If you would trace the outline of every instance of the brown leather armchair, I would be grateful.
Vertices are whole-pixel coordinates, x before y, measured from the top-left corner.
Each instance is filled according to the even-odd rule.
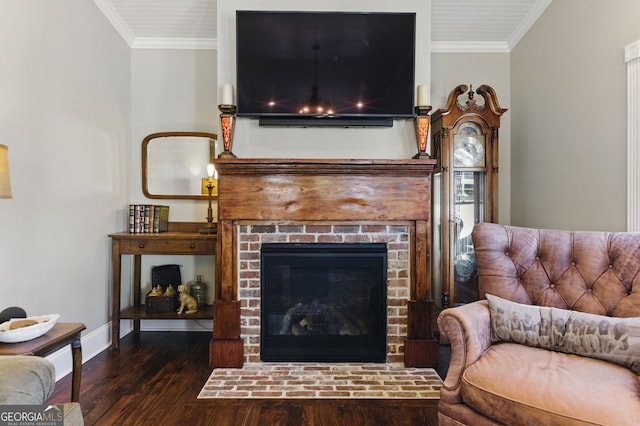
[[[444,310],[438,317],[439,332],[451,343],[451,361],[441,392],[439,407],[439,425],[566,425],[603,424],[617,425],[636,424],[640,418],[640,379],[631,369],[608,361],[514,342],[492,341],[492,320],[488,300],[481,300],[462,306]],[[472,234],[476,255],[481,299],[487,294],[528,306],[532,305],[594,314],[617,321],[617,317],[640,317],[640,259],[640,233],[580,232],[532,229],[486,223],[477,225]]]

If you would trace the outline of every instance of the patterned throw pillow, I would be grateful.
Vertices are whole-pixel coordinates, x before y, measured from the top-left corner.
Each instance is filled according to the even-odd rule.
[[[630,368],[635,374],[640,374],[640,317],[628,318],[611,317],[555,308],[520,304],[487,294],[491,319],[491,342],[515,342],[529,346],[605,360]]]

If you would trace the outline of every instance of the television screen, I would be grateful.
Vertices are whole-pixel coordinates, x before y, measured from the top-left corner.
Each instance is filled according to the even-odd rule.
[[[367,119],[385,119],[392,124],[392,118],[412,117],[414,103],[415,13],[289,12],[267,11],[237,11],[237,52],[237,112],[239,116],[288,119],[295,124],[295,120],[302,118],[308,123],[320,118],[360,118],[366,124]],[[326,125],[323,119],[317,125]]]

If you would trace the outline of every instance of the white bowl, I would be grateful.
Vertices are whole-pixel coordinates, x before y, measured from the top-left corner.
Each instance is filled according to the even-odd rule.
[[[14,318],[1,324],[0,325],[0,342],[5,343],[13,343],[22,342],[34,339],[41,336],[50,330],[55,324],[60,315],[58,314],[50,314],[48,315],[24,318]],[[10,324],[15,321],[23,320],[28,319],[37,321],[39,323],[28,326],[12,330],[10,328]]]

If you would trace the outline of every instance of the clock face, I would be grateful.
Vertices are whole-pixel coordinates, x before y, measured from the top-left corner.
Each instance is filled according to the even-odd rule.
[[[485,138],[479,125],[473,122],[467,122],[460,125],[457,132],[454,136],[454,167],[485,167]]]

